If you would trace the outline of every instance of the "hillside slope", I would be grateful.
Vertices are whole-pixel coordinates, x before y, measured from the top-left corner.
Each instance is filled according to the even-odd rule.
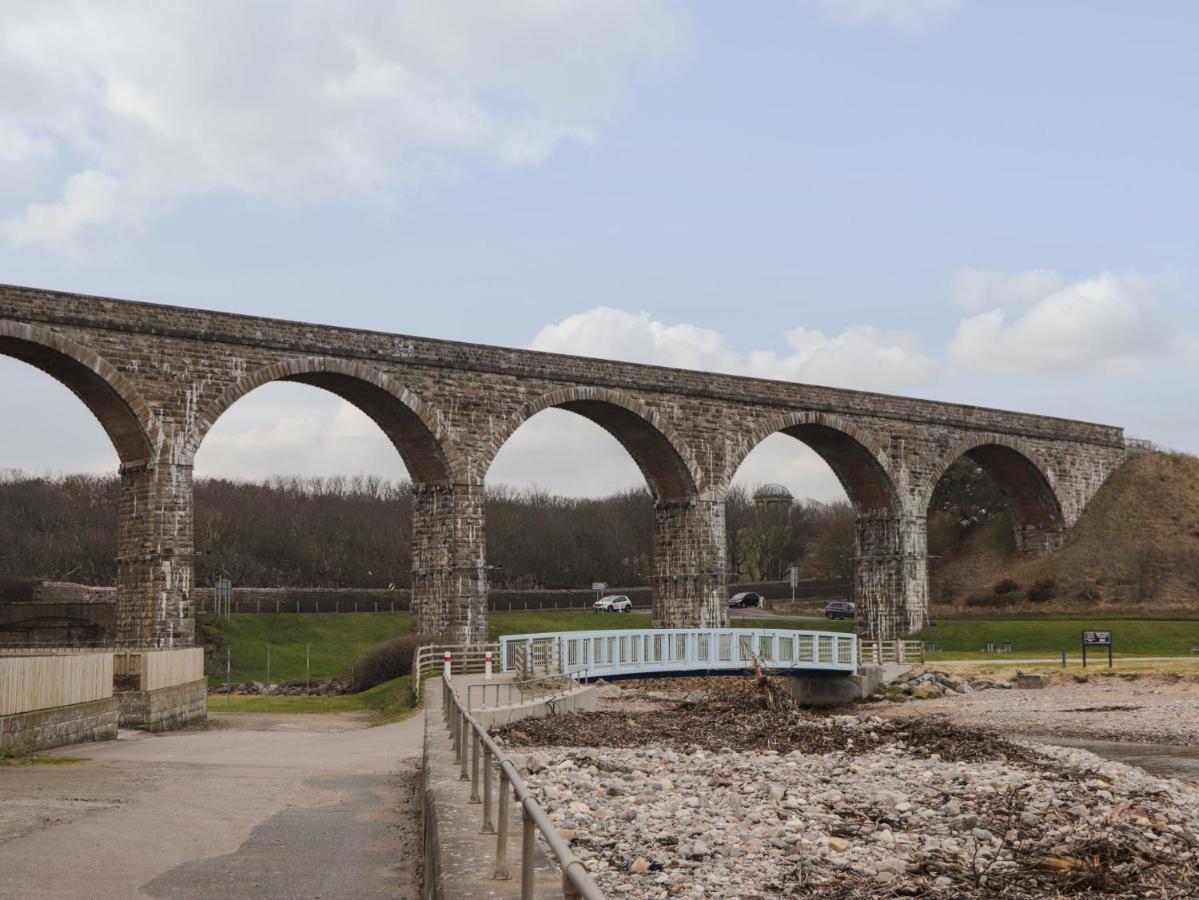
[[[962,539],[945,550],[943,559],[934,564],[932,591],[934,613],[948,602],[963,608],[1003,607],[1078,608],[1125,606],[1172,610],[1199,609],[1199,457],[1158,452],[1135,455],[1114,474],[1087,507],[1062,550],[1042,560],[1018,561],[1006,516],[993,516],[969,528]]]

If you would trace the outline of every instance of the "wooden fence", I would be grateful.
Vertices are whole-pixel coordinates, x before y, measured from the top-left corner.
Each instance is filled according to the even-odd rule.
[[[204,678],[204,660],[202,647],[164,650],[122,651],[116,653],[114,672],[123,689],[146,691],[190,683]]]
[[[113,697],[113,653],[85,653],[30,656],[6,655],[0,659],[0,716],[83,703]]]

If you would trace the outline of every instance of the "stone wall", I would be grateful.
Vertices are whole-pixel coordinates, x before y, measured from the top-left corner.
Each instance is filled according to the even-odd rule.
[[[0,717],[0,757],[22,754],[85,741],[116,739],[118,729],[119,703],[114,697],[94,701]]]
[[[167,646],[193,641],[191,464],[210,427],[230,405],[259,386],[284,379],[337,393],[373,419],[396,447],[418,486],[414,551],[414,609],[419,631],[458,640],[477,640],[486,633],[485,523],[479,490],[495,455],[521,423],[545,408],[562,408],[589,419],[617,438],[640,468],[660,509],[653,574],[659,625],[716,624],[722,615],[724,496],[742,460],[762,439],[781,432],[812,447],[834,469],[861,518],[857,581],[876,636],[887,638],[927,622],[926,514],[932,491],[948,466],[967,453],[1005,486],[1023,551],[1038,554],[1058,547],[1097,489],[1125,458],[1122,429],[1048,417],[839,389],[418,338],[0,285],[0,351],[36,365],[74,390],[105,427],[121,460],[123,480],[117,620],[118,638]]]
[[[120,691],[115,695],[119,704],[119,723],[121,727],[136,728],[153,732],[172,730],[181,728],[191,723],[205,720],[207,716],[207,684],[205,680],[199,680],[190,683],[146,691]]]

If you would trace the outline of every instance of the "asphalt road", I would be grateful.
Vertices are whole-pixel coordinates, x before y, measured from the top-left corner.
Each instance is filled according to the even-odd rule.
[[[361,715],[222,715],[217,712],[214,728],[162,735],[123,731],[119,741],[60,748],[53,755],[83,760],[71,765],[25,765],[0,768],[0,897],[285,898],[418,897],[419,838],[414,777],[422,739],[423,717],[370,729]]]

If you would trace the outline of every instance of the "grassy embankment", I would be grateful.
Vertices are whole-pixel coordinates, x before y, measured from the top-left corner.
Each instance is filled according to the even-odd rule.
[[[995,660],[997,655],[978,652],[986,641],[1011,641],[1013,657],[1034,658],[1057,657],[1064,648],[1072,659],[1081,655],[1081,631],[1093,629],[1111,630],[1113,634],[1113,649],[1116,656],[1190,656],[1192,647],[1199,646],[1199,620],[1113,619],[1097,618],[978,619],[945,619],[913,636],[918,639],[937,642],[941,650],[929,655],[930,659],[968,659]],[[1106,655],[1106,649],[1087,651],[1089,656]]]
[[[267,645],[271,648],[271,681],[303,681],[305,677],[305,646],[310,647],[310,676],[312,680],[349,675],[356,659],[367,649],[410,630],[410,619],[407,613],[279,614],[238,614],[225,619],[205,615],[200,622],[214,648],[208,659],[209,683],[214,686],[225,682],[225,647],[230,649],[231,678],[235,682],[266,681]],[[492,639],[508,634],[605,629],[650,629],[651,617],[646,613],[596,615],[585,611],[496,612],[491,615],[489,633]],[[736,619],[738,627],[795,627],[795,621],[780,619]],[[828,630],[852,631],[852,622],[827,623]]]
[[[1172,614],[1183,619],[1199,611],[1199,458],[1183,454],[1155,452],[1133,456],[1107,480],[1083,513],[1060,551],[1039,559],[1018,559],[1008,522],[994,518],[975,529],[962,543],[948,549],[932,573],[933,614],[935,619],[948,613],[993,616],[996,608],[977,608],[979,601],[986,601],[1001,582],[1010,582],[1018,588],[1009,596],[1017,601],[1007,612],[1025,615],[1048,612],[1064,616],[1107,615],[1109,610],[1146,615]],[[1046,589],[1040,603],[1027,599],[1029,590],[1040,583]],[[967,608],[970,596],[975,596],[976,609]],[[943,602],[952,597],[953,605]]]
[[[226,620],[205,617],[202,624],[219,642],[209,661],[210,684],[224,682],[224,644],[230,646],[233,681],[266,680],[266,645],[271,645],[271,678],[275,681],[304,679],[304,645],[311,646],[311,679],[349,675],[355,659],[366,649],[410,630],[407,614],[238,614]],[[943,619],[913,637],[938,642],[940,649],[932,659],[994,659],[978,651],[985,641],[1011,641],[1014,657],[1057,656],[1063,648],[1072,656],[1078,653],[1083,629],[1112,629],[1117,656],[1189,656],[1192,647],[1199,646],[1199,620],[1108,618],[969,618]],[[494,612],[489,625],[492,639],[505,634],[651,627],[648,613],[600,616],[587,612]],[[790,618],[735,619],[738,627],[799,627],[850,632],[853,622],[797,622]]]
[[[412,709],[414,700],[411,677],[405,675],[359,693],[329,696],[221,695],[210,695],[209,706],[211,712],[304,713],[325,713],[367,711],[376,713],[380,723],[402,718]]]

